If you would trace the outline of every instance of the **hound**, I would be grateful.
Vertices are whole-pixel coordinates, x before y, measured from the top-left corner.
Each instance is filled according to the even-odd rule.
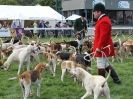
[[[55,54],[57,55],[57,59],[62,61],[65,60],[71,60],[76,62],[82,65],[82,67],[86,69],[86,70],[90,68],[91,66],[91,55],[88,55],[90,54],[86,52],[83,54],[78,54],[74,53],[62,52],[59,51]]]
[[[21,74],[17,77],[11,78],[9,78],[9,80],[13,80],[19,78],[20,85],[22,89],[23,97],[23,99],[27,99],[30,94],[31,90],[31,85],[34,84],[37,86],[37,93],[36,93],[38,97],[40,97],[40,93],[41,81],[41,75],[43,71],[46,67],[46,64],[40,63],[38,64],[37,64],[35,68],[33,69],[35,70],[27,71],[26,71]]]
[[[77,55],[76,54],[76,48],[72,46],[71,46],[67,48],[71,50],[71,52],[65,52],[59,51],[56,53],[57,59],[62,60],[60,61],[67,60],[72,60],[73,56]]]
[[[56,68],[56,59],[57,59],[55,55],[51,53],[46,52],[43,54],[47,57],[48,63],[47,65],[49,66],[50,70],[53,75],[54,76],[55,76]]]
[[[88,69],[89,70],[91,66],[91,55],[89,53],[85,52],[84,54],[76,54],[75,57],[75,61],[80,64],[82,64],[82,67],[87,70]],[[73,59],[74,59],[74,58],[73,57]]]
[[[84,95],[84,96],[81,97],[81,99],[84,99],[88,96],[92,95],[94,92],[94,99],[99,99],[97,98],[101,95],[105,95],[106,97],[106,99],[110,99],[110,91],[108,86],[107,81],[110,75],[110,70],[109,73],[106,79],[102,76],[98,75],[92,75],[86,71],[82,68],[78,67],[75,68],[71,69],[70,72],[74,77],[77,77],[77,79],[81,80],[85,88],[86,92]]]
[[[61,68],[62,72],[61,76],[61,80],[63,83],[64,76],[66,71],[68,70],[69,71],[73,68],[75,68],[81,66],[73,61],[67,60],[65,62],[64,60],[61,64]]]
[[[19,78],[20,82],[20,85],[22,89],[24,99],[27,99],[30,93],[31,84],[34,83],[37,85],[37,96],[40,97],[40,93],[41,81],[41,74],[44,69],[46,66],[45,64],[39,63],[35,68],[33,71],[27,71],[22,73]]]
[[[70,46],[74,46],[76,49],[79,45],[78,41],[74,40],[76,41],[70,41],[66,42],[64,39],[64,43],[70,45]]]
[[[65,52],[61,52],[59,51],[56,53],[57,59],[62,60],[69,60],[72,54],[73,53]]]
[[[30,59],[31,53],[35,52],[36,49],[37,51],[37,47],[30,45],[27,46],[27,47],[16,50],[15,49],[11,55],[10,55],[6,61],[3,66],[5,70],[8,70],[9,66],[10,66],[11,62],[15,61],[19,61],[19,66],[17,75],[18,74],[20,74],[20,71],[24,63],[27,62],[27,66],[26,64],[27,68],[28,71],[30,69],[29,64],[30,66]]]

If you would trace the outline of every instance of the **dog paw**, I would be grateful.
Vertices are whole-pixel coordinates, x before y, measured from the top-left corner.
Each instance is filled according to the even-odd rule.
[[[51,73],[53,74],[53,77],[55,77],[55,73]]]
[[[29,96],[33,96],[33,94],[34,93],[30,92]]]
[[[7,69],[9,68],[4,68],[5,71],[9,70]]]

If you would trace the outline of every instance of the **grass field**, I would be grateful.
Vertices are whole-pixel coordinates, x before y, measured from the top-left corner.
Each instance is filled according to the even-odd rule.
[[[35,87],[33,87],[33,92],[34,96],[33,96],[28,99],[80,99],[80,97],[84,95],[85,91],[83,87],[82,88],[81,83],[75,83],[68,73],[66,74],[64,78],[64,82],[61,82],[60,78],[61,74],[61,72],[60,65],[57,66],[56,76],[54,77],[50,74],[49,70],[45,70],[42,76],[41,93],[41,97],[36,97],[35,94]],[[116,62],[112,63],[117,71],[122,81],[122,83],[121,85],[117,85],[113,83],[111,77],[110,78],[108,81],[111,93],[111,99],[133,99],[133,58],[131,57],[130,57],[127,59],[123,61],[125,62],[121,63]],[[9,71],[0,70],[0,99],[23,99],[21,89],[19,85],[18,80],[8,81],[8,78],[16,76],[18,67],[17,63],[13,63],[10,68]],[[94,70],[90,72],[95,75],[96,73],[97,75],[97,71],[95,62],[93,61],[92,67]],[[46,62],[46,59],[42,56],[40,56],[42,62]],[[32,62],[31,67],[33,67],[37,64],[34,62]],[[42,41],[49,41],[49,38],[45,39],[42,39]],[[89,96],[91,97],[85,98],[88,99],[93,99],[93,96]],[[58,39],[54,39],[54,41],[60,41],[59,37]],[[100,99],[105,99],[104,97],[100,97]],[[64,38],[67,40],[70,38]]]

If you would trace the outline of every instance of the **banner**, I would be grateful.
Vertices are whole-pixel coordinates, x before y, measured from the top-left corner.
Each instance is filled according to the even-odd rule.
[[[2,28],[1,30],[0,28],[0,37],[11,37],[10,29],[6,29]]]
[[[129,9],[130,7],[130,3],[127,1],[119,1],[118,4],[118,8],[124,8]]]

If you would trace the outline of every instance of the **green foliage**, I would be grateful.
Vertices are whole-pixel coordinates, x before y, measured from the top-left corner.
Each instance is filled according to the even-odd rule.
[[[0,5],[17,5],[18,3],[18,1],[16,0],[0,0]]]
[[[53,4],[53,0],[0,0],[0,5],[35,5],[39,4],[43,6],[51,6],[52,8]]]
[[[37,0],[38,4],[42,5],[43,6],[52,6],[53,2],[53,0]]]
[[[33,5],[36,0],[17,0],[20,5]]]
[[[55,0],[54,3],[54,7],[56,10],[57,11],[60,13],[62,12],[62,9],[61,0]]]

